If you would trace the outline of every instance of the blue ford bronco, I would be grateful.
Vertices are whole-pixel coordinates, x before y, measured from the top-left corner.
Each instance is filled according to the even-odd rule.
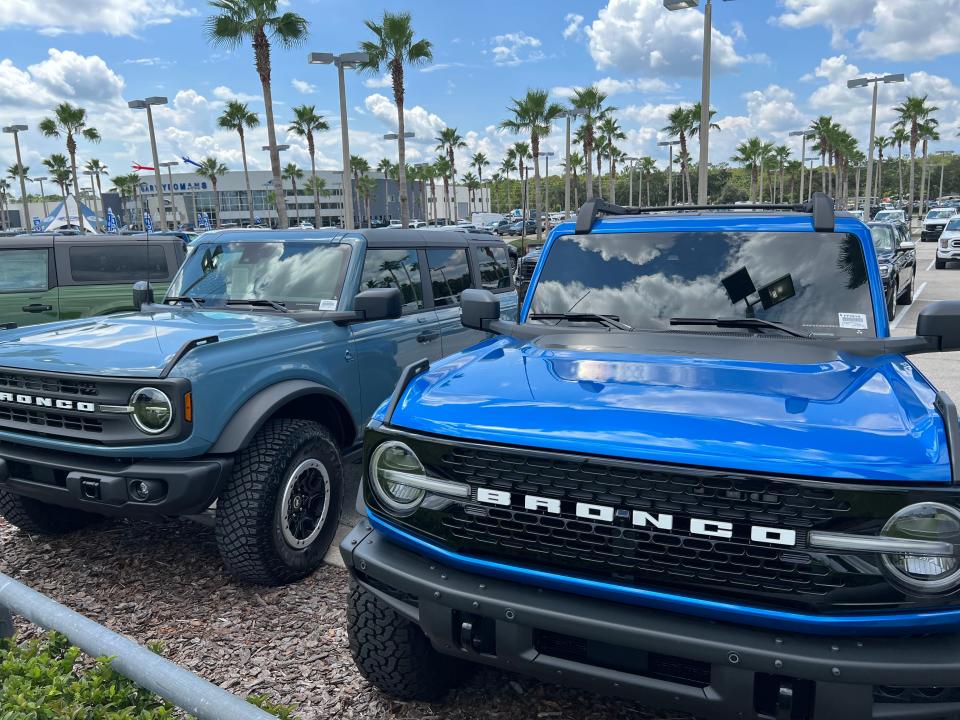
[[[435,361],[477,343],[489,334],[461,325],[460,298],[465,289],[485,289],[501,299],[505,317],[517,317],[507,248],[496,237],[410,231],[246,231],[207,233],[195,244],[161,303],[152,303],[148,287],[135,288],[137,312],[6,330],[0,333],[0,511],[7,521],[30,533],[64,533],[106,516],[146,517],[213,513],[217,542],[227,570],[238,579],[267,584],[290,582],[308,574],[320,564],[337,530],[344,489],[343,458],[360,448],[362,430],[375,408],[389,395],[405,366],[422,357]]]
[[[550,234],[516,323],[501,320],[497,297],[477,290],[464,293],[462,323],[496,336],[438,363],[422,363],[405,372],[390,401],[378,408],[365,435],[364,518],[340,548],[351,573],[348,622],[351,651],[363,675],[382,691],[401,698],[437,698],[475,662],[707,717],[810,719],[960,717],[960,428],[955,405],[907,359],[912,354],[960,349],[960,301],[932,304],[920,313],[916,336],[891,338],[881,279],[869,229],[820,193],[808,205],[673,209],[626,209],[595,200]]]

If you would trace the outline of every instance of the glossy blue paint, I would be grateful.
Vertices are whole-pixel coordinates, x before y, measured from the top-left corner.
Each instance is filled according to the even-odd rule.
[[[747,606],[692,597],[548,572],[458,554],[436,546],[419,537],[397,527],[368,510],[368,518],[372,526],[390,540],[432,559],[445,563],[457,569],[563,592],[568,592],[618,602],[689,614],[715,620],[749,624],[777,630],[829,635],[914,633],[924,631],[955,631],[960,628],[960,610],[846,615],[812,615]]]

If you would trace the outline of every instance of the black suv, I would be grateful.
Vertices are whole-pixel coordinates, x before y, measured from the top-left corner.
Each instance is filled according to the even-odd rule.
[[[916,246],[899,223],[888,222],[869,223],[884,289],[885,303],[889,320],[894,319],[897,304],[907,305],[913,302],[917,267],[916,258]]]

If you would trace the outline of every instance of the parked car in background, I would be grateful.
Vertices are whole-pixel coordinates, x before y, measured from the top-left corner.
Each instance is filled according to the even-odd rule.
[[[389,229],[403,229],[403,225],[401,220],[391,220],[388,226]]]
[[[956,215],[958,211],[956,208],[951,207],[949,208],[939,208],[930,210],[924,219],[921,234],[921,241],[934,241],[938,240],[946,225],[948,220]]]
[[[527,248],[527,253],[521,258],[518,265],[516,282],[518,287],[518,291],[522,294],[531,281],[542,251],[543,246],[532,246]]]
[[[883,209],[873,215],[873,220],[877,222],[891,222],[899,224],[906,231],[908,231],[908,223],[905,210],[897,209]],[[862,219],[862,210],[861,215],[860,219]]]
[[[504,234],[515,236],[526,234],[527,235],[536,234],[537,230],[537,224],[535,220],[529,219],[528,220],[515,222],[507,228]]]
[[[56,237],[41,234],[21,235],[5,239],[0,246],[0,324],[21,326],[124,312],[134,309],[132,284],[149,279],[159,293],[163,293],[185,257],[186,247],[180,233],[152,234],[148,242],[146,235],[95,235]]]
[[[898,223],[886,222],[873,222],[868,224],[873,240],[883,286],[888,319],[894,320],[897,305],[906,305],[912,303],[915,290],[915,281],[917,269],[916,254],[916,245]]]
[[[936,269],[945,269],[951,261],[960,262],[960,214],[948,220],[946,227],[940,236],[935,263]]]
[[[427,222],[417,219],[412,219],[407,227],[414,229],[424,228],[428,226]]]

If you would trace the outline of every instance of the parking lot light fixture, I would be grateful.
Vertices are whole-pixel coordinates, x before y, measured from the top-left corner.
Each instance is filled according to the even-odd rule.
[[[161,229],[166,229],[166,216],[161,174],[151,107],[167,104],[168,98],[161,96],[153,96],[140,100],[133,100],[128,102],[128,108],[133,109],[146,109],[147,119],[151,148],[158,202],[158,215]]]
[[[672,207],[673,203],[672,193],[673,195],[672,177],[673,155],[673,147],[680,144],[680,140],[670,140],[658,142],[658,146],[663,147],[665,146],[669,148],[668,173],[668,198],[667,205]]]
[[[29,209],[26,191],[24,174],[19,141],[19,133],[27,131],[29,126],[19,124],[7,126],[2,128],[3,133],[12,134],[14,138],[15,150],[21,194],[21,200],[23,208],[23,216],[21,219],[21,226],[24,228],[30,228]]]
[[[544,182],[544,201],[543,208],[545,209],[547,216],[547,228],[548,230],[550,225],[549,218],[549,163],[550,157],[554,157],[555,153],[551,151],[548,152],[542,151],[538,153],[538,157],[542,157],[546,158],[546,166]]]
[[[43,182],[49,179],[46,175],[41,177],[29,178],[33,182],[38,182],[40,186],[40,190],[41,200],[42,205],[45,219],[48,214],[48,208],[44,192],[43,186]]]
[[[171,203],[174,213],[174,225],[177,221],[178,213],[175,202],[175,195],[172,182],[172,174],[171,167],[180,165],[179,161],[165,161],[167,162],[160,163],[159,166],[167,169],[168,177],[168,186],[171,198]]]
[[[801,153],[802,163],[805,162],[806,154],[806,140],[815,137],[807,128],[806,130],[791,131],[788,135],[792,137],[801,136],[802,138],[802,146]],[[802,166],[801,176],[801,180],[799,196],[799,201],[804,203],[805,195],[805,187],[804,189],[805,172]]]
[[[339,55],[326,52],[311,52],[308,56],[308,63],[316,65],[332,64],[337,67],[338,73],[340,113],[343,166],[342,188],[343,230],[355,230],[353,202],[351,187],[351,174],[347,111],[344,69],[355,69],[369,60],[368,54],[363,52],[350,52]]]
[[[867,190],[864,211],[864,222],[869,222],[872,218],[872,199],[871,195],[874,165],[873,164],[878,98],[878,87],[880,83],[888,84],[905,82],[905,74],[889,74],[875,77],[860,77],[847,81],[847,87],[851,89],[866,87],[872,83],[873,87],[871,120],[867,155],[867,167],[866,184]],[[912,224],[912,207],[910,210]]]

